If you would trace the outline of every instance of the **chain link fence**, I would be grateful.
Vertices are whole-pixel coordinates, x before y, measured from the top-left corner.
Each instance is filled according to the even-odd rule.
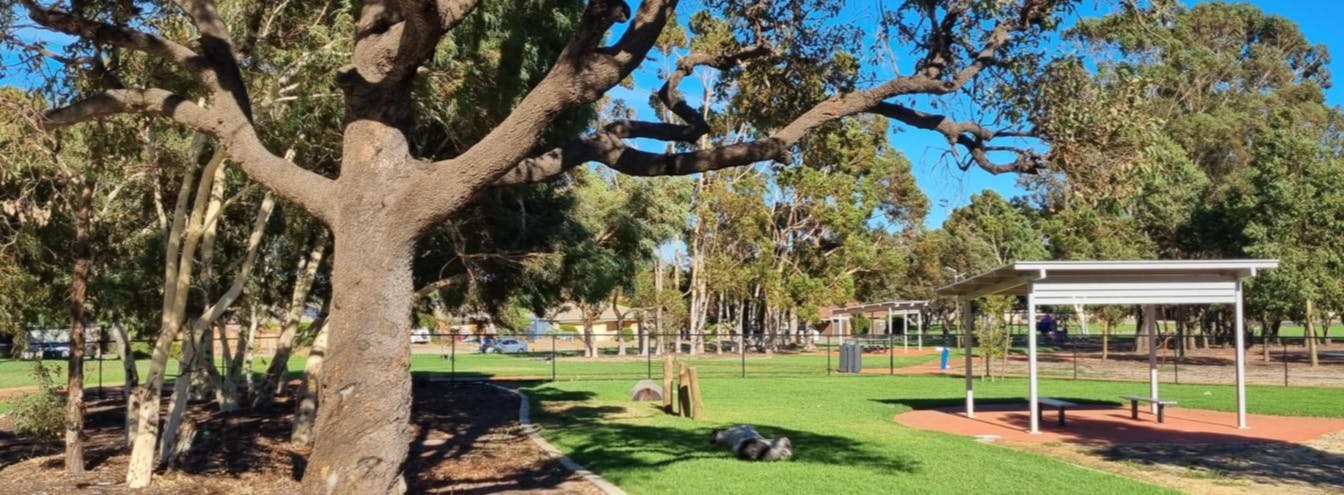
[[[964,374],[961,335],[934,331],[918,334],[836,336],[813,333],[769,336],[672,333],[652,334],[604,332],[509,335],[415,332],[411,336],[411,371],[417,380],[541,380],[660,379],[666,355],[696,367],[700,377],[810,377],[839,375],[839,347],[848,342],[862,347],[862,374]],[[1146,334],[1101,335],[1040,337],[1038,369],[1042,378],[1144,382],[1148,380],[1149,360]],[[1266,386],[1344,387],[1344,343],[1325,338],[1286,337],[1274,339],[1249,338],[1245,352],[1247,384]],[[1156,335],[1153,359],[1163,383],[1235,384],[1234,349],[1230,343],[1205,342],[1202,337],[1180,339],[1172,334]],[[31,387],[33,362],[59,367],[63,383],[68,344],[32,346],[20,351],[0,344],[0,390]],[[85,387],[95,397],[120,393],[127,374],[111,340],[99,340],[86,347]],[[1027,335],[1018,332],[999,349],[975,348],[973,367],[976,376],[1027,376]],[[275,335],[261,335],[251,341],[251,369],[255,380],[273,363],[281,339]],[[227,358],[237,358],[237,336],[213,341],[214,362],[221,374],[228,372]],[[154,341],[140,339],[132,341],[138,376],[146,376]],[[291,378],[301,375],[309,344],[299,341],[287,365]],[[170,381],[180,373],[181,342],[174,343],[166,373]],[[1311,343],[1315,343],[1315,363],[1311,356]]]

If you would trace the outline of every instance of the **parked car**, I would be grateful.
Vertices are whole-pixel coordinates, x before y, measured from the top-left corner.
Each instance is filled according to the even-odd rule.
[[[38,342],[34,343],[30,343],[21,356],[25,359],[68,358],[70,353],[71,348],[69,342]]]
[[[412,329],[410,338],[412,344],[426,344],[430,343],[431,332],[427,329],[423,328]]]
[[[507,354],[520,353],[524,353],[528,351],[526,342],[513,338],[502,338],[500,339],[489,339],[486,343],[481,346],[480,351],[484,353],[502,353]]]

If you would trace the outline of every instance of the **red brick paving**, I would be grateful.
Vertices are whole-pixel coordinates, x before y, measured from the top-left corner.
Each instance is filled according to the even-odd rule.
[[[1130,418],[1130,409],[1104,406],[1071,408],[1067,413],[1067,426],[1057,425],[1055,410],[1046,408],[1040,434],[1032,435],[1027,432],[1029,416],[1025,404],[1017,405],[978,405],[974,419],[965,417],[963,408],[957,407],[909,411],[895,416],[895,421],[906,426],[970,436],[989,435],[997,436],[999,441],[1034,443],[1056,441],[1091,444],[1159,443],[1198,444],[1221,443],[1276,442],[1302,443],[1336,431],[1344,430],[1344,419],[1248,415],[1248,429],[1237,429],[1235,413],[1169,407],[1165,413],[1165,423],[1157,423],[1154,416],[1141,406],[1138,421]]]

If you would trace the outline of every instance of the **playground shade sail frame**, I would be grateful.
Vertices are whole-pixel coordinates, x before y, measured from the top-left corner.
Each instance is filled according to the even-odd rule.
[[[1037,305],[1140,305],[1144,313],[1144,329],[1140,332],[1149,339],[1149,392],[1151,398],[1158,398],[1157,369],[1155,349],[1155,304],[1230,304],[1235,307],[1234,330],[1236,343],[1235,366],[1238,428],[1246,428],[1244,319],[1242,279],[1255,276],[1261,270],[1276,268],[1280,263],[1274,259],[1246,260],[1078,261],[1034,261],[1011,263],[937,289],[937,295],[956,297],[961,302],[966,362],[966,415],[974,418],[973,351],[973,310],[969,300],[990,295],[1025,296],[1029,322],[1035,323]],[[1039,433],[1039,399],[1037,361],[1037,332],[1028,331],[1028,354],[1030,433]]]

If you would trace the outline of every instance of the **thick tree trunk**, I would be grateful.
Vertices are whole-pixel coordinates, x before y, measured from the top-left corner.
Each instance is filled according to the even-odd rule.
[[[314,425],[320,397],[322,365],[327,351],[328,331],[328,326],[323,323],[316,336],[305,364],[305,378],[297,394],[297,405],[291,439],[293,443],[306,446],[312,444]]]
[[[83,430],[85,414],[83,375],[85,343],[85,328],[84,324],[87,295],[87,287],[92,255],[90,245],[92,198],[96,181],[90,176],[84,179],[75,215],[76,233],[72,251],[75,257],[72,279],[70,302],[70,351],[68,365],[67,398],[65,417],[65,470],[67,474],[80,475],[84,474],[84,461]]]
[[[332,228],[335,244],[332,279],[333,295],[327,353],[324,358],[313,449],[302,481],[305,494],[400,494],[407,489],[401,472],[410,441],[408,422],[411,408],[410,349],[411,304],[413,293],[411,263],[415,233],[393,217],[398,213],[388,209],[383,193],[375,197],[350,197]],[[396,173],[394,165],[375,164],[371,169],[355,172]],[[376,187],[362,187],[361,191],[383,191]],[[348,130],[347,135],[364,134]],[[371,176],[367,182],[383,179]],[[343,175],[353,172],[346,166]]]

